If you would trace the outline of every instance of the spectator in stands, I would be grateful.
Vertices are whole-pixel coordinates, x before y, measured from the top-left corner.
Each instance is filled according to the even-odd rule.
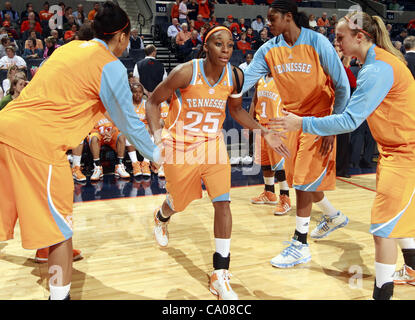
[[[239,26],[235,23],[234,24],[233,23],[229,29],[231,30],[235,47],[236,49],[236,43],[241,39],[240,34]]]
[[[15,49],[13,46],[10,46],[6,47],[6,55],[0,59],[0,69],[8,69],[11,65],[15,65],[17,66],[19,70],[25,70],[27,66],[25,60],[21,57],[16,55],[15,53]]]
[[[17,31],[12,27],[10,22],[8,21],[4,21],[3,24],[2,24],[6,31],[8,35],[9,35],[14,39],[19,39],[19,35]]]
[[[317,20],[317,26],[329,27],[330,26],[330,22],[328,18],[327,20],[327,13],[325,12],[323,12],[321,17]]]
[[[334,27],[333,28],[337,25],[338,20],[337,18],[337,14],[332,14],[332,15],[329,21],[330,25],[330,27]]]
[[[324,26],[320,26],[319,28],[318,26],[318,32],[325,36],[327,36],[327,31],[325,27]]]
[[[253,58],[253,54],[251,53],[247,53],[245,56],[245,62],[244,62],[238,66],[240,67],[239,68],[243,71],[246,69],[251,62]]]
[[[20,30],[22,34],[23,33],[30,28],[34,26],[34,30],[40,34],[42,33],[42,29],[40,24],[35,18],[35,13],[33,12],[29,12],[26,20],[22,22]]]
[[[8,36],[4,36],[6,37],[2,37],[0,41],[0,58],[6,56],[6,47],[10,46],[12,45],[11,40]],[[15,48],[16,50],[16,47]]]
[[[49,36],[49,37],[45,39],[45,48],[43,56],[44,59],[47,59],[54,51],[54,50],[60,46],[57,42],[56,38],[53,36]]]
[[[250,42],[251,44],[251,48],[252,46],[256,41],[255,36],[253,33],[253,29],[250,27],[248,27],[246,33],[247,37],[246,41]]]
[[[71,24],[74,23],[74,19],[73,14],[72,16],[73,11],[72,7],[66,7],[64,13],[62,20],[63,25],[65,25],[69,23]],[[70,19],[71,16],[71,21]]]
[[[182,30],[177,34],[176,39],[176,43],[178,46],[182,46],[191,36],[190,30],[189,32],[187,23],[183,23],[181,24],[181,28]]]
[[[187,22],[188,17],[188,13],[187,4],[188,0],[182,0],[179,5],[179,21],[181,24]]]
[[[258,15],[256,18],[251,24],[252,29],[259,33],[263,30],[264,26],[263,20],[262,16]]]
[[[134,28],[131,30],[130,41],[129,50],[134,49],[132,50],[140,49],[144,49],[144,44],[143,39],[139,36],[138,31],[138,29]]]
[[[34,11],[33,4],[31,3],[27,3],[26,6],[26,10],[22,12],[20,18],[20,22],[22,23],[27,20],[29,19],[30,12],[31,14],[32,12],[34,16],[34,20],[39,21],[40,21],[40,18],[37,12]]]
[[[10,27],[16,30],[19,30],[20,25],[16,22],[12,21],[10,14],[6,13],[4,16],[3,22],[2,25],[6,25],[4,24],[9,23]]]
[[[203,16],[200,14],[197,15],[197,19],[194,23],[194,27],[199,33],[201,28],[203,25],[204,27],[205,21],[203,20]]]
[[[179,24],[178,18],[173,18],[172,21],[172,25],[169,26],[167,30],[167,33],[168,37],[172,39],[176,37],[178,33],[182,30],[181,26]]]
[[[197,54],[201,48],[202,42],[198,37],[199,35],[197,31],[193,30],[191,34],[191,38],[186,41],[184,45],[180,48],[180,52],[181,54],[184,58],[184,62],[191,60],[195,58],[196,58]]]
[[[171,19],[173,20],[174,18],[179,19],[179,10],[180,0],[176,0],[175,5],[174,3],[171,9]]]
[[[56,30],[51,30],[50,34],[55,38],[56,42],[56,44],[60,45],[59,46],[64,44],[63,40],[61,40],[59,36],[59,32],[55,29]]]
[[[1,12],[1,18],[4,19],[5,14],[9,14],[11,18],[11,19],[14,23],[18,23],[20,19],[18,14],[17,11],[13,10],[12,7],[11,2],[7,1],[5,3],[5,10],[4,8]]]
[[[88,41],[93,39],[94,37],[93,31],[91,25],[91,21],[90,23],[89,20],[83,24],[82,25],[79,29],[78,34],[79,40],[81,40]]]
[[[402,10],[400,5],[397,0],[392,0],[391,4],[390,2],[388,8],[390,10],[396,11],[400,11]]]
[[[245,54],[246,52],[246,50],[251,50],[251,45],[250,43],[246,41],[246,33],[244,32],[242,32],[240,36],[241,39],[236,43],[236,46],[238,50],[242,50],[242,53]]]
[[[390,37],[391,35],[392,29],[392,25],[390,24],[386,24],[386,28],[389,34]]]
[[[75,23],[77,25],[75,21],[75,17],[71,14],[72,15],[67,16],[66,22],[63,25],[63,31],[65,32],[72,29],[72,27]]]
[[[241,31],[240,26],[238,22],[233,22],[229,27],[230,30],[232,30],[230,31],[235,30],[238,35],[242,32]]]
[[[75,39],[76,34],[77,36],[78,27],[76,23],[74,23],[71,25],[71,29],[66,31],[64,35],[65,44]]]
[[[198,14],[202,15],[203,19],[205,19],[207,22],[209,18],[211,14],[211,12],[210,5],[208,0],[199,0],[199,5]]]
[[[190,20],[194,20],[196,21],[198,17],[199,5],[197,1],[198,0],[192,0],[187,4],[188,14],[188,19]]]
[[[410,69],[412,74],[415,80],[415,36],[407,36],[409,37],[405,38],[404,42],[405,52],[406,50],[405,58],[408,64],[408,68]]]
[[[73,12],[73,15],[75,19],[75,22],[79,27],[83,25],[84,22],[86,17],[84,12],[84,8],[82,4],[78,4],[77,7],[77,11]]]
[[[37,43],[36,39],[32,38],[30,38],[27,40],[29,48],[25,48],[22,57],[25,59],[35,59],[42,58],[43,56],[43,50],[37,48]]]
[[[408,30],[415,29],[415,19],[411,19],[413,20],[410,20],[407,26],[407,28]]]
[[[215,15],[211,15],[210,19],[209,24],[211,27],[214,26],[219,25],[219,23],[216,19],[216,16]]]
[[[93,21],[95,16],[100,8],[100,4],[99,2],[95,2],[94,5],[93,9],[88,13],[88,19],[91,21]]]
[[[401,51],[402,47],[402,42],[400,41],[396,41],[398,40],[394,41],[393,42],[394,47],[400,51]]]
[[[309,24],[310,28],[315,29],[317,27],[317,23],[315,19],[315,16],[312,14],[310,14],[309,17]]]
[[[136,63],[135,68],[134,66],[133,76],[139,80],[140,84],[144,87],[144,91],[147,96],[149,96],[160,82],[168,76],[165,69],[163,63],[156,59],[157,51],[156,47],[153,45],[148,45],[144,48],[146,57],[140,61]]]
[[[245,32],[247,31],[247,27],[248,27],[245,22],[245,19],[244,18],[240,18],[239,21],[239,27],[241,32]]]
[[[15,65],[11,65],[8,69],[7,74],[7,78],[2,81],[2,87],[5,94],[7,94],[10,88],[11,83],[14,78],[16,77],[16,73],[19,71],[17,66]]]
[[[8,103],[17,98],[20,94],[20,93],[26,85],[26,81],[20,78],[17,78],[17,77],[12,80],[10,89],[9,90],[8,94],[1,99],[0,104],[0,110],[2,110]]]
[[[230,28],[230,27],[233,23],[233,17],[232,15],[228,15],[226,20],[223,22],[223,26]]]
[[[394,41],[398,41],[402,44],[404,40],[408,35],[408,33],[407,29],[402,29],[399,34],[395,37]]]
[[[256,50],[269,40],[268,36],[268,32],[266,28],[264,28],[260,33],[260,38],[256,41],[254,46],[253,49]]]

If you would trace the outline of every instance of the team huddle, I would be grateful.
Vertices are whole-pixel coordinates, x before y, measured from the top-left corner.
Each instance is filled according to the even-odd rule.
[[[118,159],[114,173],[121,178],[129,178],[123,163],[125,151],[130,155],[134,175],[151,175],[150,168],[166,179],[167,198],[154,211],[154,237],[160,247],[169,246],[168,226],[174,215],[186,209],[193,200],[202,198],[202,181],[206,189],[214,209],[214,228],[215,250],[212,256],[213,270],[210,274],[209,290],[221,300],[235,300],[239,297],[230,284],[230,247],[233,223],[230,205],[231,170],[222,128],[227,108],[231,117],[243,127],[257,133],[255,161],[262,167],[265,185],[264,192],[251,199],[251,204],[275,204],[274,215],[285,214],[292,209],[288,188],[294,188],[296,195],[296,218],[295,229],[287,247],[269,261],[274,268],[290,268],[311,260],[308,238],[311,209],[314,202],[324,213],[310,236],[318,240],[349,223],[348,217],[330,203],[323,192],[335,189],[335,135],[354,130],[367,118],[375,133],[381,155],[377,175],[378,190],[372,212],[371,232],[374,238],[376,254],[373,298],[377,300],[391,299],[395,283],[410,283],[415,281],[415,204],[411,201],[415,191],[413,153],[415,119],[414,115],[415,83],[399,54],[392,50],[383,36],[385,26],[381,20],[361,12],[351,13],[340,20],[336,30],[339,46],[346,56],[356,56],[365,63],[358,80],[358,87],[352,96],[344,68],[334,48],[325,37],[305,27],[304,17],[293,0],[275,0],[268,10],[269,30],[276,36],[260,47],[248,68],[243,71],[229,63],[234,45],[232,32],[224,26],[213,26],[204,34],[201,57],[177,66],[144,101],[143,86],[127,79],[126,70],[118,59],[128,44],[130,21],[123,10],[111,2],[106,2],[95,18],[93,26],[95,37],[92,41],[74,41],[56,50],[17,99],[0,112],[0,178],[19,182],[19,188],[0,187],[6,200],[0,203],[0,241],[12,239],[17,217],[21,222],[22,246],[28,249],[49,248],[48,265],[62,268],[62,281],[49,283],[51,300],[69,299],[73,259],[72,234],[73,178],[81,179],[78,159],[70,177],[65,151],[79,149],[79,141],[87,136],[94,162],[91,182],[102,178],[103,172],[99,157],[100,147],[105,143],[116,151]],[[15,137],[25,137],[26,126],[19,120],[23,118],[32,120],[40,129],[24,142]],[[255,85],[255,93],[249,112],[242,108],[242,95]],[[57,84],[49,80],[65,70],[73,70],[77,77],[64,78],[65,84]],[[404,255],[405,267],[395,275],[398,238]],[[52,93],[46,99],[38,89],[47,86]],[[382,71],[388,73],[388,81],[380,82]],[[280,187],[279,199],[275,193],[275,177]],[[390,183],[397,187],[399,194],[390,192]],[[62,130],[72,132],[64,139],[60,136]],[[144,161],[137,161],[136,150],[142,155]],[[349,21],[363,21],[362,27]],[[379,129],[386,125],[391,129],[386,132]],[[36,220],[35,227],[29,222]]]

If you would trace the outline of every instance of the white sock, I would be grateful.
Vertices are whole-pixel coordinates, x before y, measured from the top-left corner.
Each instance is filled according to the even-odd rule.
[[[81,158],[82,156],[73,155],[72,166],[72,167],[79,166],[80,166]]]
[[[148,159],[144,158],[143,161],[144,162],[149,163],[150,161]]]
[[[392,264],[384,264],[376,262],[375,261],[376,287],[381,288],[383,284],[390,282],[393,282],[393,275],[395,271],[396,267],[396,264],[390,265]]]
[[[302,217],[296,216],[296,230],[301,233],[304,234],[309,232],[309,229],[310,217]]]
[[[289,187],[287,181],[285,180],[286,181],[279,182],[279,186],[280,190],[289,190]]]
[[[67,284],[69,285],[63,286],[54,286],[50,284],[49,283],[50,293],[50,300],[63,300],[68,295],[70,291],[71,283]]]
[[[231,239],[227,239],[215,238],[216,250],[222,257],[227,258],[230,252],[230,245]]]
[[[137,156],[136,151],[130,151],[132,152],[128,152],[128,154],[130,158],[131,162],[137,162],[138,160],[137,161]]]
[[[336,215],[339,211],[334,207],[332,205],[325,195],[322,200],[318,202],[314,203],[323,211],[323,214],[327,215],[332,216]]]
[[[265,185],[268,185],[273,186],[275,183],[275,178],[274,176],[270,177],[265,177],[264,175],[263,179],[264,177],[264,181]]]
[[[398,242],[401,249],[415,249],[415,239],[413,238],[401,238],[403,239],[398,239]]]

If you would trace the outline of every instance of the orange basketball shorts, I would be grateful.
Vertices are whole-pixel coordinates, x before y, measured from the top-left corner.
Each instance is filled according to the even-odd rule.
[[[285,169],[288,184],[295,189],[309,192],[334,190],[336,181],[336,167],[335,163],[336,155],[336,142],[334,143],[332,151],[323,157],[319,151],[322,144],[322,137],[301,132],[302,130],[291,132],[288,133],[287,146],[290,152],[291,156],[285,160]]]
[[[284,165],[285,159],[281,155],[276,152],[270,147],[262,136],[256,135],[255,138],[255,146],[254,150],[255,154],[254,158],[256,163],[262,166],[271,166],[272,171],[284,170]]]
[[[373,204],[371,216],[371,224],[370,231],[373,235],[385,238],[400,238],[415,237],[415,166],[398,166],[382,165],[382,159],[377,167],[376,182],[376,196]]]
[[[116,128],[114,128],[112,134],[111,139],[109,142],[105,142],[102,135],[96,130],[91,131],[91,132],[88,137],[88,142],[90,145],[92,138],[94,136],[98,138],[99,144],[100,146],[104,145],[108,145],[109,146],[114,150],[116,150],[116,146],[118,139],[121,135],[121,132]]]
[[[50,246],[62,242],[71,238],[73,233],[72,228],[73,195],[74,187],[71,171],[69,164],[58,166],[49,164],[33,158],[5,144],[0,143],[0,192],[1,196],[0,207],[0,241],[13,239],[15,225],[18,218],[21,232],[22,246],[26,249],[36,249]]]

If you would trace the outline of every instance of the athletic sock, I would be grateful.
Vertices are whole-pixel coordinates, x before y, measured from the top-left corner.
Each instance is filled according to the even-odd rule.
[[[94,165],[96,167],[101,166],[101,163],[99,158],[97,159],[93,159]]]
[[[220,254],[221,256],[225,258],[229,255],[230,251],[230,245],[231,239],[229,239],[215,238],[215,246],[216,252]]]
[[[401,238],[403,239],[398,239],[399,247],[400,245],[401,249],[415,249],[415,239],[413,238]]]
[[[165,222],[169,221],[170,217],[164,217],[162,213],[162,209],[160,208],[157,214],[157,217],[161,222]]]
[[[265,190],[270,192],[275,193],[275,188],[274,183],[275,185],[275,181],[274,177],[266,177],[264,176]]]
[[[279,184],[280,194],[281,195],[285,195],[289,196],[289,188],[288,184],[286,180],[285,170],[277,170],[275,174],[275,176]]]
[[[72,167],[78,166],[80,167],[81,162],[81,158],[82,156],[73,155],[73,158]]]
[[[307,242],[307,236],[309,229],[309,227],[310,217],[302,217],[296,216],[296,229],[294,235],[294,239],[299,241],[306,245]]]
[[[67,284],[69,285],[63,286],[54,286],[50,284],[49,283],[50,293],[50,300],[64,300],[69,295],[71,283]]]
[[[396,266],[396,264],[386,264],[375,262],[375,264],[376,286],[381,289],[384,284],[389,282],[393,282],[393,276],[395,272]]]
[[[325,195],[322,200],[318,202],[314,203],[323,211],[323,215],[334,216],[339,212],[330,202]]]
[[[131,162],[133,162],[133,163],[138,161],[137,158],[137,156],[136,151],[130,151],[132,152],[128,152],[128,154],[130,158]]]

